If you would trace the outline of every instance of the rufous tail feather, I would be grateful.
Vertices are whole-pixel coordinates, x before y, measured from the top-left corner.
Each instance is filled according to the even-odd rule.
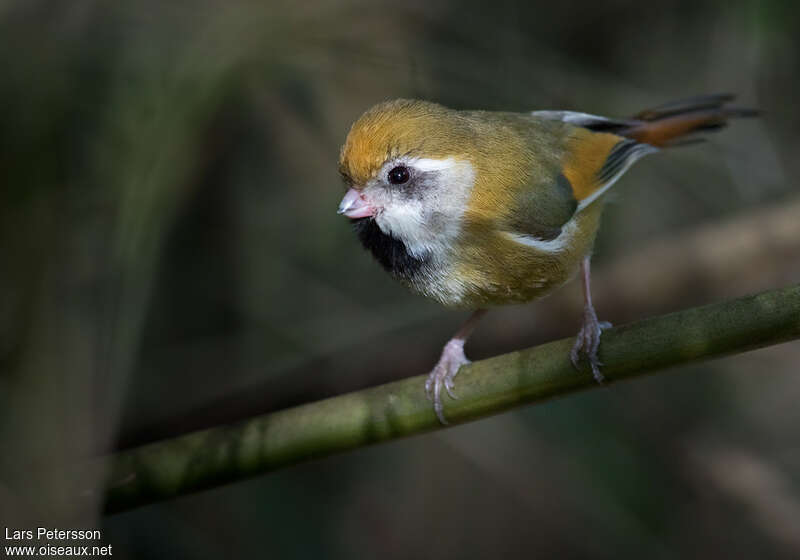
[[[717,130],[725,126],[730,118],[758,116],[759,111],[752,109],[725,105],[735,97],[729,94],[713,94],[677,101],[643,111],[634,116],[630,125],[615,133],[659,148],[683,143],[691,133]]]

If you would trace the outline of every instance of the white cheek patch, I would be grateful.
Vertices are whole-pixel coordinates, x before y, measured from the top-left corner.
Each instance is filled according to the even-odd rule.
[[[425,212],[421,201],[413,200],[400,203],[396,202],[385,205],[383,209],[376,217],[379,226],[394,237],[403,240],[410,253],[416,257],[422,257],[429,249],[428,244],[424,242],[425,224]]]
[[[375,220],[383,231],[402,241],[414,257],[443,256],[452,244],[452,240],[459,234],[463,214],[466,209],[475,180],[475,170],[469,162],[452,158],[441,159],[423,158],[399,158],[386,164],[378,176],[375,187],[374,200],[382,208]],[[412,168],[412,178],[421,174],[429,174],[419,191],[411,195],[402,194],[380,184],[390,169],[400,164]]]

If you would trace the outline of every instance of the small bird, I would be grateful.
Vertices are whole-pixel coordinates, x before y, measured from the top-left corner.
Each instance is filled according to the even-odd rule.
[[[429,101],[400,99],[384,102],[370,108],[353,124],[341,150],[339,170],[347,189],[337,211],[350,219],[361,242],[387,271],[410,289],[450,307],[476,310],[444,346],[440,359],[427,378],[425,390],[441,423],[446,424],[442,388],[454,399],[454,379],[460,366],[468,363],[463,346],[488,307],[533,301],[564,285],[580,268],[584,297],[583,321],[570,355],[575,368],[584,357],[598,383],[603,381],[598,352],[602,330],[608,325],[598,320],[592,302],[590,286],[590,258],[607,192],[635,161],[664,147],[696,141],[695,133],[720,129],[732,117],[752,116],[756,111],[730,106],[731,94],[697,96],[643,111],[628,119],[615,119],[572,111],[536,111],[527,113],[453,110]]]

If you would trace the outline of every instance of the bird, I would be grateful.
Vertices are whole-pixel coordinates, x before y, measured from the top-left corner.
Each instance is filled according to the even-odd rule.
[[[441,424],[448,424],[444,411],[444,392],[456,399],[454,378],[461,366],[469,363],[464,351],[465,343],[490,307],[531,302],[551,293],[579,274],[584,296],[582,323],[569,356],[576,369],[586,361],[597,383],[604,380],[598,353],[602,332],[609,324],[598,320],[591,297],[591,256],[604,205],[610,189],[638,159],[672,146],[702,141],[701,134],[723,128],[731,118],[754,116],[758,111],[731,105],[733,94],[710,94],[670,102],[621,119],[567,110],[540,110],[529,112],[502,112],[479,110],[456,110],[425,100],[398,99],[381,102],[368,109],[352,124],[340,152],[338,168],[346,190],[337,211],[350,220],[360,242],[391,275],[412,291],[452,308],[474,311],[443,347],[439,360],[427,377],[424,389]]]

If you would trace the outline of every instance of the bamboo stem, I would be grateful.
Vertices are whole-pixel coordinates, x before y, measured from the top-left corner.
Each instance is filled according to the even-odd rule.
[[[253,476],[292,464],[375,443],[442,428],[424,392],[425,375],[414,377],[252,418],[237,424],[215,427],[121,452],[111,457],[111,473],[107,490],[107,512],[117,512]],[[663,368],[741,352],[800,338],[800,285],[655,317],[604,331],[599,354],[608,383],[653,372]],[[457,400],[445,400],[445,415],[453,425],[579,390],[599,387],[588,368],[576,371],[568,358],[573,339],[566,339],[472,363],[461,370],[456,379]]]

